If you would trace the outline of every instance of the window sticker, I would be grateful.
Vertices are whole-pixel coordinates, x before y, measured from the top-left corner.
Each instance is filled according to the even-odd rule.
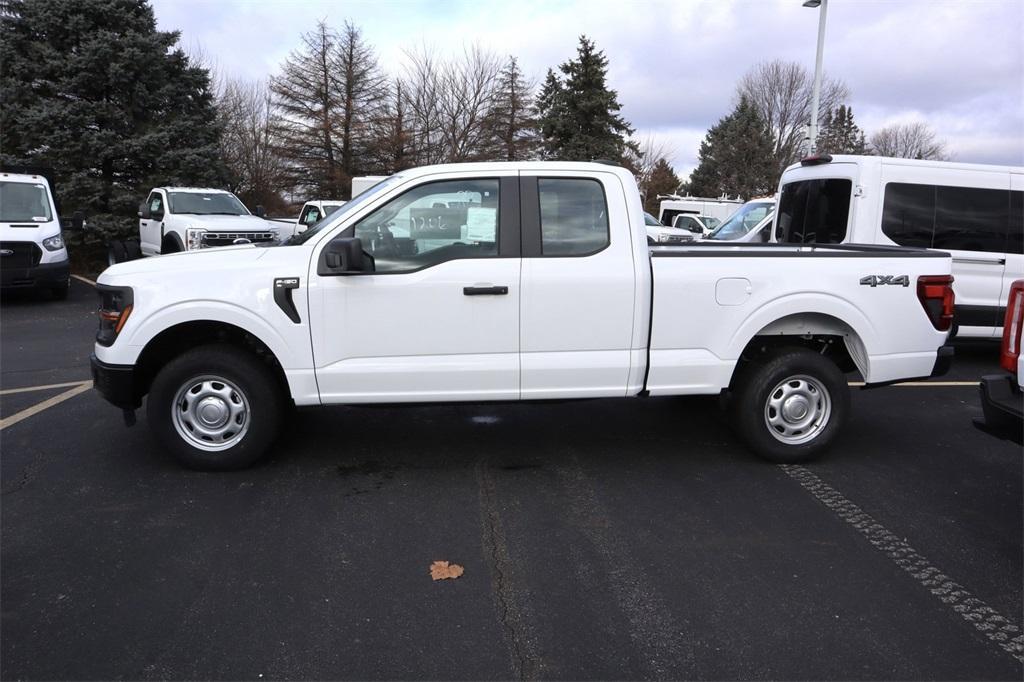
[[[466,227],[467,225],[466,240],[472,242],[492,243],[496,241],[497,225],[497,209],[486,207],[472,207],[467,209]]]

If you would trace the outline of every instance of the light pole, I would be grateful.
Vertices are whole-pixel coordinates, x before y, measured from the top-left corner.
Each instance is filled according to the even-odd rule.
[[[820,7],[815,71],[813,85],[810,119],[808,129],[808,153],[813,154],[816,149],[816,140],[818,132],[818,115],[822,74],[823,51],[826,21],[828,0],[805,0],[802,6],[811,8]]]

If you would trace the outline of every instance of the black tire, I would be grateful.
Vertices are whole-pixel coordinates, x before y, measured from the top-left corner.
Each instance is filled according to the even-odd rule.
[[[802,348],[788,348],[780,350],[763,361],[743,367],[733,384],[734,394],[729,402],[731,420],[742,439],[752,451],[763,458],[776,463],[795,463],[808,461],[821,455],[836,437],[849,414],[849,389],[845,377],[834,362],[813,351]]]
[[[108,245],[108,267],[116,264],[125,262],[127,260],[127,256],[124,243],[120,240],[112,240]]]
[[[138,240],[125,240],[123,243],[127,260],[135,260],[141,258],[142,256],[140,244]]]
[[[162,243],[160,253],[161,255],[175,253],[182,251],[177,241],[174,239],[167,238]]]
[[[70,287],[70,281],[67,281],[59,285],[52,287],[50,291],[52,298],[57,301],[62,301],[68,298]]]
[[[152,383],[146,405],[147,418],[155,436],[184,467],[200,470],[234,470],[251,466],[266,453],[279,432],[286,401],[278,381],[266,363],[247,350],[226,344],[200,346],[177,357],[161,369]],[[204,401],[212,401],[213,417],[226,419],[212,428],[223,434],[223,440],[212,439],[201,445],[204,423],[198,420],[208,417],[198,409]],[[226,414],[238,407],[245,417],[241,422]],[[217,401],[222,394],[230,396],[218,405]],[[232,427],[238,432],[230,436]]]

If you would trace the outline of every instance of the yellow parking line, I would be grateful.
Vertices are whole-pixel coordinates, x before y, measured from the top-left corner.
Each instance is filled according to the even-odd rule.
[[[48,399],[10,416],[0,420],[0,431],[32,416],[82,393],[92,388],[93,382],[83,382],[71,389]]]
[[[76,274],[72,274],[71,277],[88,284],[92,286],[95,286],[97,282]]]
[[[59,388],[63,388],[81,385],[88,382],[88,380],[83,381],[77,381],[44,385],[26,387],[10,389],[0,390],[0,395],[8,395],[28,392],[32,392]]]

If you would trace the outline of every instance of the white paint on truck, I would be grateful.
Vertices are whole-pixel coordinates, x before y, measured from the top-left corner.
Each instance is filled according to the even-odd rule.
[[[207,468],[243,467],[269,447],[285,400],[298,405],[554,399],[733,393],[735,426],[753,450],[776,461],[796,461],[816,455],[836,437],[848,405],[845,369],[857,368],[870,385],[942,372],[951,306],[950,257],[936,252],[873,247],[697,244],[649,247],[639,192],[629,171],[600,164],[522,162],[446,165],[407,170],[376,185],[285,245],[265,249],[247,245],[115,265],[100,275],[101,319],[93,364],[96,385],[111,402],[132,411],[148,391],[149,424],[185,465]]]

